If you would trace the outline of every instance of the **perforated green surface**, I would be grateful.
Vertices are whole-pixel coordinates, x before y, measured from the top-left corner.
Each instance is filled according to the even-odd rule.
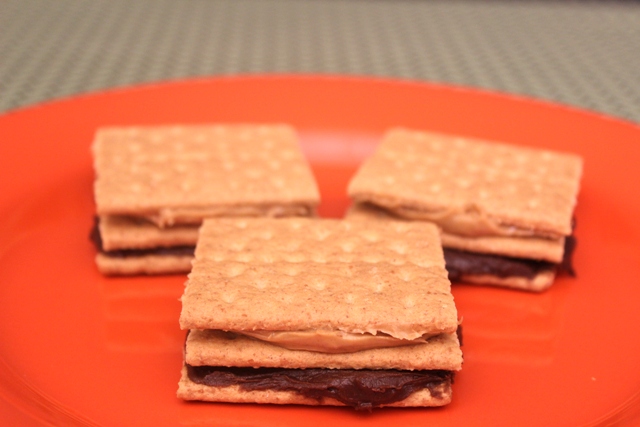
[[[0,0],[0,111],[85,92],[140,83],[190,77],[248,73],[301,72],[383,76],[459,84],[526,95],[581,107],[640,122],[640,2],[513,1],[247,0]]]

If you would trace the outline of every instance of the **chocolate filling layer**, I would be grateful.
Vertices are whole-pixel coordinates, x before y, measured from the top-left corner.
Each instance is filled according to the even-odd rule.
[[[444,253],[447,270],[451,281],[458,281],[465,275],[491,275],[503,278],[513,276],[525,277],[529,279],[533,278],[541,271],[555,269],[555,264],[545,262],[512,258],[494,255],[482,254],[466,252],[448,248],[444,248]]]
[[[573,265],[573,254],[575,250],[577,244],[577,240],[573,234],[565,238],[565,242],[563,258],[562,262],[557,266],[559,272],[563,272],[570,275],[570,276],[575,277],[576,275]]]
[[[426,388],[436,398],[442,398],[442,386],[449,386],[453,381],[454,372],[441,370],[417,371],[383,370],[325,369],[246,368],[230,367],[195,366],[186,365],[189,378],[196,383],[216,387],[238,385],[245,391],[266,390],[292,391],[313,399],[332,398],[354,408],[367,410],[387,404],[403,400],[413,393]]]
[[[516,276],[531,279],[541,272],[547,270],[555,270],[575,276],[575,272],[572,265],[572,257],[576,244],[576,238],[572,235],[566,238],[563,259],[560,265],[548,262],[486,254],[472,253],[448,248],[444,248],[446,267],[451,281],[458,281],[465,275],[494,275],[502,278]]]

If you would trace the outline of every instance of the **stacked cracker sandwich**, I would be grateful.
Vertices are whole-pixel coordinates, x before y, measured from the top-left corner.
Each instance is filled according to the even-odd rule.
[[[190,271],[199,227],[204,218],[235,216],[313,216],[319,201],[319,193],[310,168],[299,147],[296,133],[291,127],[283,125],[217,124],[213,125],[185,126],[113,127],[101,129],[97,134],[93,146],[96,179],[94,188],[97,213],[93,239],[99,250],[95,260],[101,272],[108,275],[184,273]]]
[[[452,281],[496,285],[534,291],[546,290],[553,282],[557,271],[573,272],[570,261],[573,244],[573,212],[576,204],[582,170],[582,159],[576,155],[428,132],[398,128],[388,131],[374,154],[366,160],[349,184],[349,193],[355,204],[349,215],[379,219],[387,216],[409,220],[432,222],[440,227],[447,265]]]
[[[462,366],[462,355],[457,334],[458,319],[436,227],[430,224],[394,222],[370,224],[340,220],[290,218],[286,219],[213,219],[205,221],[201,230],[192,271],[189,276],[182,299],[181,327],[189,331],[185,348],[185,360],[178,396],[188,400],[319,405],[346,405],[361,409],[389,406],[441,406],[451,402],[453,374]]]

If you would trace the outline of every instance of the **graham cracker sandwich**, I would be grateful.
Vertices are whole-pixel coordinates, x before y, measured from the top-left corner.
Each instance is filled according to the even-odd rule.
[[[288,125],[224,124],[203,125],[128,127],[112,127],[100,129],[97,133],[92,147],[96,177],[94,187],[97,218],[92,237],[98,248],[96,259],[99,270],[105,274],[152,274],[190,272],[199,227],[204,218],[251,216],[261,217],[314,216],[319,202],[319,192],[311,170],[299,147],[296,132]]]
[[[431,224],[394,221],[371,224],[333,219],[287,218],[281,219],[259,218],[236,219],[206,219],[201,229],[193,266],[182,297],[181,328],[188,331],[184,352],[184,364],[177,394],[181,399],[223,402],[350,406],[361,409],[389,406],[443,406],[451,401],[453,376],[462,366],[462,354],[457,333],[459,321],[446,270],[437,228]]]
[[[452,281],[496,285],[535,291],[544,290],[552,284],[558,270],[573,274],[571,255],[575,241],[573,237],[573,213],[576,205],[582,171],[582,159],[576,155],[435,133],[396,128],[387,132],[374,154],[364,162],[349,184],[348,192],[354,203],[348,217],[391,218],[432,222],[440,227],[449,277]]]

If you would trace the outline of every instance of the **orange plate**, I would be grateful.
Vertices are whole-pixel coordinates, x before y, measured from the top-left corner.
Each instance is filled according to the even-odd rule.
[[[0,117],[0,419],[3,425],[195,426],[215,424],[222,425],[298,426],[302,422],[323,425],[553,426],[569,426],[640,422],[640,334],[639,321],[640,233],[640,128],[628,122],[548,103],[475,90],[413,82],[330,76],[248,76],[175,82],[92,94],[14,111]],[[345,186],[362,159],[370,153],[384,129],[396,125],[447,132],[578,153],[585,158],[585,171],[576,215],[579,246],[575,258],[578,279],[561,277],[549,291],[541,294],[459,285],[454,286],[455,300],[464,321],[465,366],[455,380],[453,404],[441,409],[383,409],[369,414],[343,408],[186,403],[175,398],[181,363],[184,332],[179,329],[178,320],[184,276],[120,278],[103,278],[93,265],[94,250],[87,237],[94,211],[90,146],[96,128],[107,125],[278,121],[296,125],[321,187],[323,216],[340,216],[347,205]]]

